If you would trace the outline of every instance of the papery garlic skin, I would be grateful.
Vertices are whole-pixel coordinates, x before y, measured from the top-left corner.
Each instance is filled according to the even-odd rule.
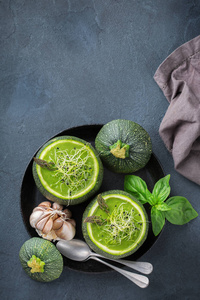
[[[29,219],[30,225],[35,229],[39,236],[43,237],[44,239],[56,241],[62,239],[67,240],[71,240],[75,236],[76,230],[75,228],[76,224],[75,220],[70,218],[72,215],[70,209],[64,209],[63,211],[63,206],[57,203],[52,204],[48,201],[40,203],[37,207],[33,209],[32,213]]]
[[[52,206],[53,209],[58,210],[63,210],[63,206],[55,202],[54,202]]]
[[[52,241],[56,241],[60,240],[54,231],[55,230],[51,230],[48,234],[45,234],[41,231],[37,229],[36,228],[36,233],[37,231],[38,235],[45,239]]]

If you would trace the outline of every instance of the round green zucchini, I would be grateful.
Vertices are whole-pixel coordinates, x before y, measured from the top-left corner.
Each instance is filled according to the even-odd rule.
[[[79,138],[71,136],[61,136],[50,140],[39,150],[34,159],[32,171],[33,171],[33,176],[37,187],[44,196],[51,201],[66,205],[75,205],[85,201],[96,193],[102,184],[103,176],[103,166],[98,154],[91,144]],[[48,164],[41,166],[41,162],[47,162]],[[36,159],[40,159],[39,163]]]
[[[23,244],[20,250],[19,254],[19,258],[22,266],[26,273],[33,279],[37,281],[44,282],[49,282],[59,278],[63,270],[63,257],[52,242],[43,239],[35,237],[30,239]]]
[[[95,142],[95,147],[99,154],[102,161],[107,168],[114,172],[119,173],[129,173],[134,172],[142,168],[146,165],[150,158],[152,153],[152,145],[150,137],[143,127],[136,123],[130,120],[118,119],[119,120],[114,120],[104,125],[99,132],[96,137]]]
[[[128,193],[120,190],[112,190],[103,193],[94,198],[85,209],[82,221],[82,230],[84,238],[88,245],[96,252],[108,258],[118,259],[129,256],[138,250],[144,242],[148,234],[148,229],[149,227],[147,214],[142,204],[134,197]],[[104,207],[107,207],[107,211],[104,211],[99,203],[99,196],[104,201]]]

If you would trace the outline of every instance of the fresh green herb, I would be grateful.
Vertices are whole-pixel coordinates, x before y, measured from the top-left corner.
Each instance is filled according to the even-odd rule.
[[[170,223],[178,225],[182,225],[187,223],[198,216],[198,214],[193,208],[189,201],[185,198],[180,196],[175,196],[170,198],[166,200],[170,193],[170,184],[169,186],[170,174],[164,177],[157,181],[153,189],[152,194],[148,189],[146,184],[144,180],[137,176],[133,175],[126,175],[124,183],[124,190],[137,198],[142,204],[149,203],[151,206],[151,215],[152,229],[155,236],[157,236],[161,231],[165,223],[166,218]]]
[[[189,201],[185,198],[184,197],[176,196],[177,197],[172,197],[167,200],[166,202],[167,204],[171,209],[170,211],[166,211],[165,214],[166,218],[170,223],[178,225],[182,225],[187,223],[198,216],[198,214],[193,208]]]
[[[152,196],[147,187],[146,183],[140,177],[133,175],[126,175],[125,178],[125,184],[124,182],[125,191],[129,192],[130,194],[136,198],[143,204],[144,204],[151,201]]]
[[[153,189],[152,195],[153,197],[153,201],[154,205],[158,203],[161,203],[165,201],[169,195],[171,189],[169,184],[170,176],[171,175],[168,175],[164,177],[157,181]]]
[[[156,209],[160,211],[167,211],[171,210],[171,206],[170,208],[167,203],[163,202],[164,203],[159,203],[155,205]]]
[[[154,206],[151,209],[151,215],[152,229],[155,236],[157,236],[161,231],[165,223],[165,217],[164,212],[160,211]]]

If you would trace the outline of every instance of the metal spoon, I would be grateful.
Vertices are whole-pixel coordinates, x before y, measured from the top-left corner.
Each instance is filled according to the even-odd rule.
[[[145,276],[130,272],[123,269],[121,269],[110,264],[104,261],[99,259],[97,256],[104,257],[102,256],[92,252],[88,246],[84,241],[74,239],[70,241],[59,240],[56,245],[57,248],[62,254],[70,259],[77,261],[85,261],[89,259],[92,259],[100,262],[112,268],[120,273],[126,277],[140,287],[143,288],[147,287],[149,284],[149,279]],[[114,260],[112,261],[123,263],[123,260]],[[125,263],[133,263],[131,262],[125,261]],[[137,270],[139,269],[140,271],[140,267],[137,266]],[[136,266],[138,262],[135,262]],[[134,263],[133,266],[131,266],[133,269]]]
[[[65,250],[64,250],[67,255],[67,257],[73,260],[80,261],[86,260],[90,258],[88,257],[94,256],[104,258],[102,255],[92,252],[88,245],[84,242],[84,241],[76,239],[72,239],[74,240],[66,241],[59,241],[59,243],[57,243],[58,247],[64,247]],[[145,262],[130,261],[118,259],[117,260],[109,258],[106,258],[106,259],[120,263],[128,267],[138,271],[144,274],[149,274],[153,271],[153,267],[151,263]]]

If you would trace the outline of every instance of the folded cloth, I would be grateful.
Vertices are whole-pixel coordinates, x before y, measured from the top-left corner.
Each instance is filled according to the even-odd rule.
[[[163,92],[170,104],[160,125],[159,133],[163,141],[167,148],[171,153],[174,161],[174,167],[178,172],[192,181],[200,185],[200,35],[184,44],[171,53],[158,68],[154,76],[156,82]]]

